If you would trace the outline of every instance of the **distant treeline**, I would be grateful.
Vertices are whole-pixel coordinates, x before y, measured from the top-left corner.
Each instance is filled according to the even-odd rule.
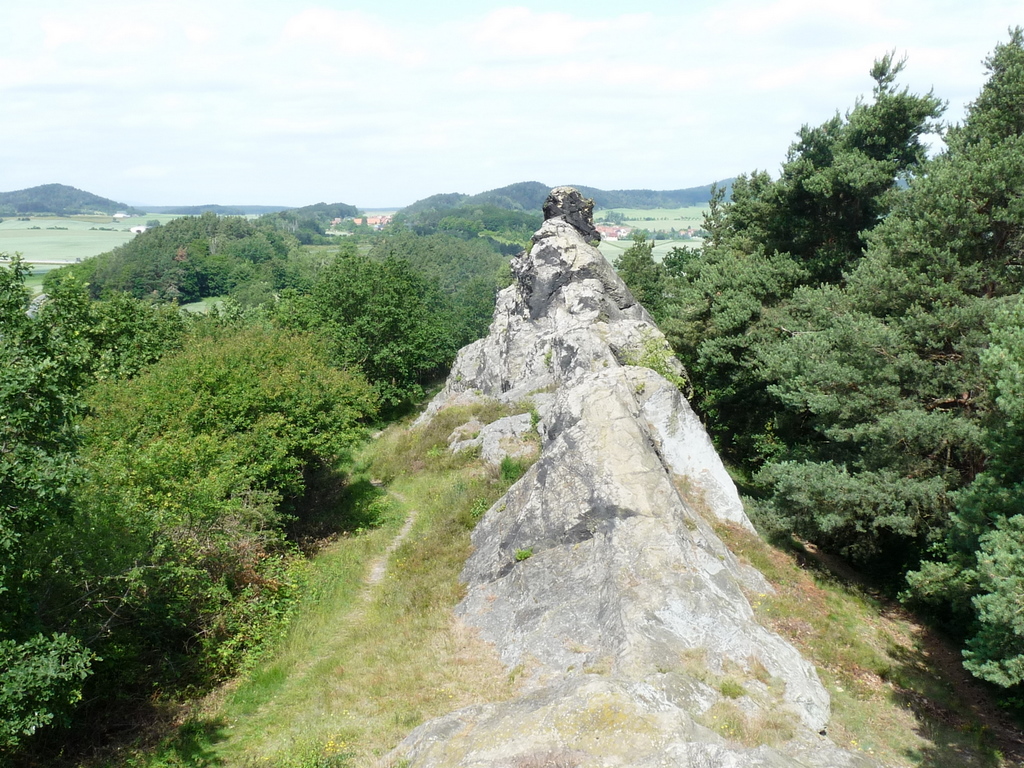
[[[424,199],[402,209],[401,213],[407,216],[433,211],[443,211],[455,208],[469,208],[479,205],[489,205],[508,210],[532,212],[540,211],[551,187],[537,182],[522,182],[471,196],[457,193],[439,194]],[[620,190],[608,191],[586,186],[573,185],[584,195],[594,200],[595,208],[674,208],[706,205],[711,198],[712,184],[671,191],[637,190]],[[731,189],[732,178],[718,182],[718,188]]]
[[[208,212],[224,216],[234,216],[257,215],[276,212],[286,209],[282,206],[233,206],[214,204],[203,204],[205,205],[182,206],[146,206],[146,212],[162,214],[188,216],[198,216]]]
[[[448,233],[464,238],[485,238],[491,241],[498,250],[510,254],[518,252],[527,246],[533,233],[540,227],[543,219],[539,207],[528,212],[515,210],[489,203],[466,203],[441,209],[423,209],[416,211],[403,210],[394,219],[394,229],[407,229],[421,235]]]
[[[250,205],[233,206],[212,204],[189,206],[147,206],[146,212],[175,215],[198,216],[204,213],[213,213],[223,216],[242,216],[272,214],[287,212],[299,218],[310,218],[325,222],[337,217],[341,218],[359,216],[357,207],[341,203],[319,203],[299,208],[289,208],[285,206],[272,206]]]

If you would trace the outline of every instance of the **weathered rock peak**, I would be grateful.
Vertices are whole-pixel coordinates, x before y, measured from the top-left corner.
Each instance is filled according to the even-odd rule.
[[[828,695],[812,666],[790,644],[758,623],[747,597],[772,590],[763,577],[734,557],[714,531],[719,522],[752,529],[734,486],[682,392],[686,375],[652,320],[593,245],[592,204],[572,188],[555,188],[544,207],[546,218],[529,251],[513,260],[514,284],[499,294],[489,336],[461,350],[445,387],[420,418],[427,419],[442,408],[483,398],[527,404],[537,413],[542,452],[534,465],[484,516],[473,533],[474,551],[461,574],[468,590],[456,613],[495,647],[508,668],[521,667],[529,680],[514,700],[463,709],[417,728],[392,755],[416,767],[555,766],[866,766],[872,763],[835,747],[825,735],[830,712]],[[783,735],[774,746],[737,743],[713,730],[715,714],[728,712]],[[521,433],[526,422],[520,420],[486,427],[495,435]],[[725,679],[743,681],[734,699],[723,693]],[[492,440],[491,460],[500,461],[500,440]]]

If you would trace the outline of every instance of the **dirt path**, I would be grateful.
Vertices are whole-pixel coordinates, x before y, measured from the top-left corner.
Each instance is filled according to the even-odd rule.
[[[404,523],[384,551],[369,562],[360,595],[346,611],[344,615],[346,624],[351,625],[363,619],[373,596],[373,591],[383,580],[387,574],[387,568],[390,557],[408,537],[418,516],[418,510],[410,510]],[[335,645],[349,641],[344,632],[338,632],[324,642],[321,652],[296,665],[291,674],[295,677],[303,676],[318,663],[332,654]],[[406,502],[405,497],[389,490],[390,495],[402,503]]]
[[[369,601],[373,587],[379,585],[386,575],[388,561],[397,548],[406,540],[412,529],[418,516],[418,510],[410,510],[406,520],[402,527],[382,554],[372,560],[366,578],[362,597],[363,601]],[[402,503],[406,501],[402,495],[392,491],[390,495]]]

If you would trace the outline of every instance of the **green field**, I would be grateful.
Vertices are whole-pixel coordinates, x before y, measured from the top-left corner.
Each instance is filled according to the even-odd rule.
[[[688,240],[657,240],[652,254],[655,260],[659,262],[674,248],[689,248],[694,249],[699,248],[702,242],[700,239],[695,238]],[[628,240],[608,241],[602,240],[598,248],[601,253],[609,262],[613,262],[627,249],[632,245],[632,241]]]
[[[32,218],[29,222],[6,218],[0,225],[0,252],[11,254],[18,252],[29,262],[72,262],[111,250],[132,238],[129,228],[145,221],[124,220],[113,223],[109,217],[89,217],[100,221],[79,218],[55,218]],[[114,231],[99,230],[100,226]]]
[[[133,238],[130,228],[154,219],[165,222],[177,217],[169,215],[149,214],[115,221],[110,216],[32,217],[27,221],[12,217],[0,220],[0,254],[21,254],[27,262],[33,263],[33,272],[26,284],[37,293],[41,289],[42,278],[49,271],[67,263],[73,263],[109,251]]]
[[[702,227],[704,214],[708,211],[708,206],[693,206],[673,209],[603,209],[595,212],[595,222],[599,224],[608,223],[607,218],[609,214],[616,214],[616,223],[636,229],[644,229],[654,232],[686,229],[691,227],[695,229]],[[653,255],[656,261],[661,261],[673,248],[699,248],[703,242],[700,238],[685,239],[656,240]],[[631,240],[603,240],[598,249],[611,263],[633,244]]]
[[[628,209],[624,208],[610,209],[603,209],[595,212],[595,221],[600,224],[606,221],[608,214],[617,214],[623,218],[626,226],[656,231],[678,230],[692,227],[696,229],[702,226],[704,213],[708,211],[708,205],[669,209]]]
[[[225,301],[226,296],[216,296],[214,297],[207,297],[198,301],[181,305],[181,309],[196,314],[206,314],[214,307],[220,306]]]

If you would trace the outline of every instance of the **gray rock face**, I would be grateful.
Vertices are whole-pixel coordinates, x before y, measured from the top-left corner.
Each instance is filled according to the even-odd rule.
[[[589,230],[569,222],[587,209],[575,190],[557,189],[550,210],[558,212],[538,231],[533,248],[515,262],[516,283],[500,295],[488,337],[462,350],[445,387],[423,418],[467,398],[493,397],[510,403],[529,398],[540,415],[541,458],[480,521],[473,535],[474,550],[462,573],[468,592],[456,612],[497,648],[505,665],[522,670],[527,680],[520,696],[512,701],[464,709],[417,728],[392,755],[414,766],[849,766],[872,764],[837,748],[823,734],[829,718],[829,698],[811,665],[786,641],[757,623],[747,596],[772,589],[756,571],[739,563],[716,535],[713,522],[751,528],[730,478],[678,387],[685,373],[669,354],[664,338],[597,250],[588,244]],[[747,736],[733,741],[714,728],[718,718],[733,717]]]
[[[486,425],[475,420],[455,430],[449,439],[450,450],[455,452],[480,448],[480,457],[489,464],[500,465],[504,458],[533,458],[536,454],[536,446],[529,436],[533,428],[531,413],[524,413],[499,419]]]

